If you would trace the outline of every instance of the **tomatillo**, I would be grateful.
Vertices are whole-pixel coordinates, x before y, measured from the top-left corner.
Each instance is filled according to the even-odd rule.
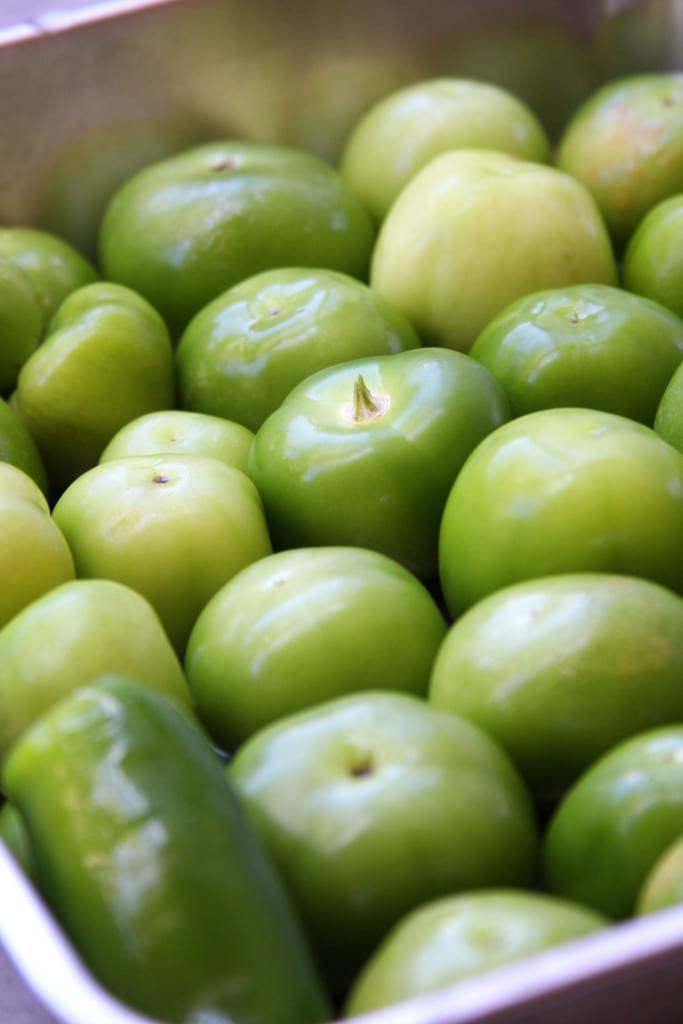
[[[637,915],[653,913],[668,907],[683,904],[683,833],[668,846],[655,862],[647,876],[639,892],[635,911]]]
[[[59,308],[40,347],[23,363],[12,404],[37,442],[52,486],[58,492],[96,463],[106,444],[121,427],[141,414],[173,406],[175,398],[174,365],[170,338],[165,323],[153,307],[132,290],[110,282],[96,282],[72,292]]]
[[[0,627],[8,623],[27,606],[57,586],[74,578],[75,573],[74,559],[66,538],[52,517],[46,496],[35,481],[22,470],[8,463],[0,461],[0,580]]]
[[[370,283],[375,292],[393,303],[410,319],[425,344],[440,345],[467,352],[488,322],[510,303],[530,292],[582,282],[617,284],[617,269],[608,233],[593,198],[578,180],[552,167],[492,150],[460,149],[443,153],[430,161],[402,189],[381,224],[372,258]]]
[[[617,575],[576,573],[531,580],[505,587],[483,598],[457,619],[441,645],[432,668],[429,689],[430,703],[470,719],[492,735],[506,748],[537,798],[555,800],[594,760],[618,742],[645,729],[683,720],[683,598],[669,589],[641,578]]]
[[[465,78],[444,76],[411,83],[388,93],[366,111],[349,134],[340,161],[342,175],[379,221],[383,219],[399,193],[423,166],[436,156],[451,150],[466,147],[497,150],[525,159],[545,163],[550,158],[550,144],[543,126],[530,107],[510,91],[491,83]]]
[[[431,666],[447,628],[442,614],[430,592],[400,564],[377,552],[351,547],[299,548],[263,557],[234,576],[201,610],[190,635],[183,664],[198,713],[215,740],[226,750],[234,749],[261,727],[289,714],[346,694],[369,689],[386,689],[426,695]]]
[[[22,269],[9,259],[0,257],[0,395],[6,395],[14,388],[20,368],[40,343],[44,327],[44,319],[39,294],[29,278]]]
[[[192,700],[180,663],[155,611],[143,596],[129,587],[107,579],[73,579],[55,586],[20,611],[0,629],[0,758],[4,757],[10,747],[46,709],[77,688],[91,683],[105,673],[127,674],[171,697],[189,710]]]
[[[654,422],[654,429],[657,434],[683,454],[683,365],[674,372],[665,389],[656,411]]]
[[[112,438],[100,456],[99,463],[134,456],[165,455],[169,456],[202,455],[216,458],[237,469],[246,471],[249,450],[253,441],[253,432],[242,425],[221,417],[171,408],[145,414],[125,424]]]
[[[486,366],[506,390],[515,417],[544,408],[571,406],[590,407],[629,417],[651,427],[658,405],[671,376],[683,360],[683,320],[663,305],[608,285],[582,284],[532,293],[509,305],[482,330],[469,354]]]
[[[0,461],[8,463],[20,469],[33,479],[44,494],[48,496],[49,486],[47,475],[42,458],[33,436],[9,403],[0,398]]]
[[[135,174],[115,192],[103,216],[99,244],[101,264],[106,277],[137,290],[161,311],[175,337],[201,308],[232,285],[259,272],[279,266],[329,267],[362,279],[366,278],[376,230],[368,212],[332,166],[309,153],[291,148],[228,140],[196,147],[153,164]]]
[[[624,417],[590,409],[568,408],[533,412],[504,424],[478,445],[455,480],[443,513],[439,543],[440,580],[447,607],[453,617],[487,595],[507,585],[542,576],[579,572],[603,572],[645,577],[683,594],[683,456],[650,428]]]
[[[624,246],[637,225],[654,205],[683,189],[683,74],[676,70],[623,76],[600,86],[575,111],[566,126],[559,141],[556,156],[558,166],[583,184],[594,196],[617,247]]]
[[[624,288],[662,304],[679,315],[683,317],[683,195],[678,194],[652,207],[639,223],[630,239],[624,255],[622,274]]]
[[[99,275],[93,264],[75,247],[54,233],[36,228],[11,226],[0,228],[0,257],[9,260],[18,266],[30,280],[36,292],[42,312],[43,327],[47,328],[51,318],[64,300],[72,292],[98,280]]]
[[[506,396],[488,370],[464,354],[440,348],[426,348],[365,360],[356,360],[318,372],[298,385],[258,430],[249,456],[249,473],[260,491],[276,547],[343,545],[367,547],[396,559],[421,578],[436,577],[438,529],[447,494],[467,456],[484,437],[505,421],[510,413]]]
[[[176,362],[180,404],[186,409],[222,416],[256,430],[296,385],[319,369],[355,359],[386,355],[420,347],[420,338],[403,314],[373,293],[365,283],[335,271],[286,267],[260,273],[234,286],[199,312],[184,331],[176,353]]]
[[[609,919],[577,903],[534,891],[487,889],[433,901],[419,907],[400,921],[379,946],[355,980],[345,1006],[345,1016],[359,1015],[426,993],[438,990],[497,967],[522,960],[534,954],[596,932],[608,926]]]
[[[678,724],[644,732],[614,747],[595,762],[569,789],[550,819],[543,842],[543,876],[549,891],[581,903],[613,918],[625,918],[633,914],[639,893],[657,859],[683,832],[683,726]]]
[[[431,898],[475,888],[500,885],[525,886],[533,883],[537,864],[537,825],[530,797],[510,759],[488,734],[460,717],[435,709],[422,699],[405,694],[370,691],[333,700],[285,718],[257,732],[242,745],[226,769],[259,836],[290,891],[333,989],[343,991],[384,935],[406,913]]]

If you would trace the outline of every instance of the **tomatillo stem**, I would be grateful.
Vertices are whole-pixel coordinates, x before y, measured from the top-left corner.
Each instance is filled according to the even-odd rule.
[[[353,418],[356,423],[363,423],[378,418],[384,413],[388,404],[387,399],[372,394],[360,373],[354,384],[353,407]]]

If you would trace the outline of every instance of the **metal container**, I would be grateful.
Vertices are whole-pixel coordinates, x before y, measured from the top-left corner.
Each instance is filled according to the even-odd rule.
[[[200,139],[237,137],[303,146],[334,162],[353,123],[374,100],[405,82],[438,74],[468,75],[500,83],[530,102],[555,138],[571,112],[597,85],[618,74],[680,67],[683,60],[683,0],[516,0],[350,0],[335,4],[321,0],[126,0],[96,3],[79,0],[4,0],[0,7],[0,220],[8,224],[33,224],[53,230],[95,255],[98,218],[110,194],[124,177],[145,164]],[[596,1024],[607,1019],[626,1024],[678,1024],[683,1018],[683,908],[625,924],[428,997],[422,997],[364,1018],[367,1024]],[[0,1024],[144,1024],[145,1019],[115,1002],[89,975],[4,847],[0,843]]]

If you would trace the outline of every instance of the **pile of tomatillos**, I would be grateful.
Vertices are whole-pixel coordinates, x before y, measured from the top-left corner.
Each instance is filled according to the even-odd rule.
[[[683,75],[663,73],[612,81],[585,100],[553,147],[534,113],[508,92],[481,82],[444,78],[409,85],[369,109],[350,134],[338,167],[302,150],[233,140],[206,143],[141,169],[117,188],[101,220],[97,260],[43,229],[8,225],[0,234],[0,834],[95,977],[127,1006],[170,1024],[315,1024],[384,1007],[683,901]]]

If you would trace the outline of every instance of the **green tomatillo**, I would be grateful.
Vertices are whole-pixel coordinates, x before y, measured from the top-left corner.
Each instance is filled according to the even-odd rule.
[[[189,709],[192,703],[181,665],[154,609],[142,595],[125,585],[106,579],[75,579],[56,586],[16,614],[0,631],[0,758],[4,756],[12,743],[49,707],[65,695],[107,673],[121,673],[134,676],[138,681],[172,697]]]
[[[52,232],[30,227],[10,226],[0,228],[0,258],[9,260],[18,266],[30,280],[38,297],[43,319],[43,327],[47,328],[51,318],[66,297],[73,291],[98,280],[99,275],[93,264],[77,249],[71,244]]]
[[[346,694],[369,689],[385,689],[425,695],[433,661],[447,627],[437,603],[424,586],[401,565],[378,552],[352,547],[319,547],[280,552],[263,558],[240,572],[211,599],[200,614],[190,636],[183,663],[198,713],[214,738],[225,750],[233,750],[258,729],[288,714]]]
[[[645,729],[683,720],[683,598],[669,589],[641,578],[597,573],[575,573],[534,579],[500,589],[477,602],[456,620],[438,651],[430,676],[429,699],[436,706],[468,718],[493,735],[510,754],[535,796],[554,801],[594,760],[618,742]]]
[[[650,209],[638,224],[630,239],[624,255],[622,274],[623,287],[628,290],[656,301],[683,317],[683,194],[677,194],[658,203]],[[683,193],[683,179],[680,187]]]
[[[511,304],[485,326],[469,353],[486,366],[505,388],[515,417],[547,407],[582,406],[619,414],[652,426],[657,406],[671,377],[683,359],[683,319],[661,304],[612,286],[589,283],[532,293]]]
[[[683,833],[671,843],[657,859],[647,875],[638,895],[636,910],[637,915],[653,913],[668,907],[677,906],[683,903]]]
[[[291,148],[231,140],[200,146],[154,164],[137,173],[118,189],[104,213],[100,235],[100,255],[105,276],[140,291],[162,313],[175,337],[201,308],[234,284],[261,271],[280,266],[329,267],[362,279],[366,277],[376,230],[368,212],[332,166],[310,154]]]
[[[468,351],[485,325],[510,303],[530,292],[585,282],[617,284],[617,268],[607,231],[594,199],[579,181],[555,168],[492,150],[460,149],[435,157],[414,176],[399,194],[382,223],[373,252],[370,285],[381,296],[396,305],[413,324],[424,343]]]
[[[654,205],[683,190],[683,74],[676,70],[629,75],[611,80],[597,89],[577,108],[567,124],[559,141],[556,157],[558,166],[583,184],[595,198],[617,247],[622,249],[638,224]]]
[[[341,159],[341,174],[379,221],[383,219],[398,194],[423,166],[441,153],[465,147],[497,150],[524,159],[544,163],[550,159],[550,144],[543,127],[531,108],[511,92],[491,83],[464,78],[446,76],[412,83],[390,93],[371,106],[349,134]]]
[[[319,372],[298,385],[257,431],[250,455],[249,472],[261,494],[276,547],[343,545],[367,547],[394,558],[423,579],[437,575],[437,539],[442,510],[451,486],[467,456],[480,440],[508,419],[508,404],[503,390],[487,370],[466,355],[435,347],[345,363]]]
[[[39,295],[31,280],[18,265],[4,257],[0,257],[0,395],[9,394],[15,386],[20,368],[40,343],[44,327],[44,318]]]
[[[155,609],[177,652],[181,655],[192,627],[203,606],[236,572],[273,551],[258,490],[245,473],[213,457],[194,455],[174,456],[152,455],[121,458],[101,463],[80,476],[60,495],[52,515],[68,540],[79,577],[112,579],[127,585],[144,595]]]
[[[175,394],[173,356],[170,339],[163,320],[148,302],[131,290],[116,284],[96,282],[72,293],[61,305],[43,342],[22,367],[12,404],[38,444],[52,485],[58,491],[96,463],[105,445],[124,424],[144,413],[173,406]]]
[[[140,455],[201,455],[216,458],[237,469],[246,470],[249,451],[253,440],[253,432],[242,425],[219,416],[176,409],[166,409],[145,414],[125,424],[112,438],[100,456],[100,462]]]
[[[365,283],[334,271],[286,267],[260,273],[234,286],[199,312],[184,331],[176,355],[180,404],[185,408],[215,414],[241,423],[255,431],[296,385],[319,369],[355,359],[391,354],[420,347],[418,335],[402,313],[373,293]]]
[[[651,429],[625,417],[591,409],[563,408],[538,411],[509,421],[480,443],[457,477],[444,507],[439,540],[440,581],[447,606],[453,618],[499,588],[536,577],[579,572],[606,572],[647,578],[683,594],[683,456]]]
[[[49,487],[46,470],[39,450],[33,437],[12,406],[0,397],[0,461],[8,463],[20,469],[32,478],[44,494],[48,495]]]
[[[360,1015],[426,993],[445,988],[494,968],[519,961],[545,950],[602,930],[610,923],[607,918],[580,904],[543,893],[510,889],[486,889],[476,892],[442,898],[420,906],[400,921],[375,951],[354,982],[345,1006],[345,1016]]]
[[[663,393],[655,414],[654,423],[655,432],[683,454],[683,366],[680,366],[672,375]]]
[[[343,991],[381,939],[404,914],[434,897],[487,886],[527,886],[534,881],[538,848],[537,827],[530,797],[511,761],[489,734],[455,715],[435,709],[419,698],[405,694],[368,691],[323,703],[308,711],[285,717],[244,742],[226,769],[260,838],[289,889],[333,990]]]
[[[645,731],[613,747],[584,772],[563,797],[550,819],[543,842],[543,877],[549,890],[563,897],[575,900],[613,918],[626,918],[633,914],[639,894],[657,860],[683,833],[683,727],[678,723],[657,729]]]
[[[9,463],[0,461],[0,578],[0,627],[4,626],[25,607],[55,587],[74,578],[75,574],[74,560],[65,536],[52,518],[46,496],[35,481],[24,471]]]

